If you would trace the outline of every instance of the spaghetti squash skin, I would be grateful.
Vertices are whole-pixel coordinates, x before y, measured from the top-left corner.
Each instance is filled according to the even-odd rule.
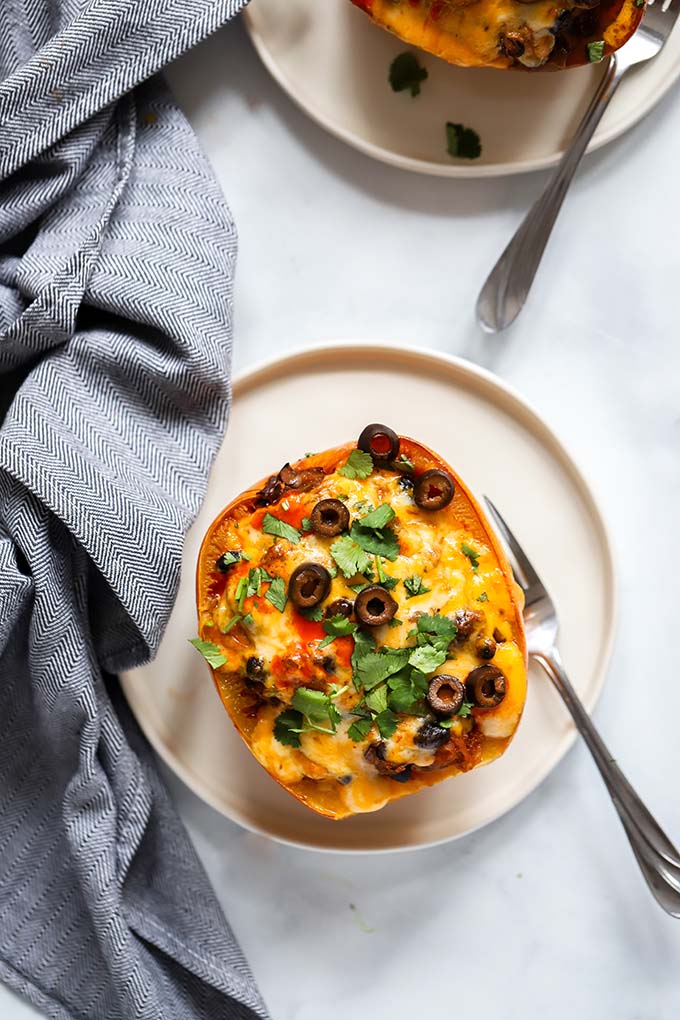
[[[526,694],[526,649],[522,620],[522,596],[499,543],[475,500],[455,472],[431,450],[414,440],[396,436],[398,453],[388,462],[349,444],[303,458],[238,496],[219,515],[205,534],[197,566],[198,646],[210,648],[211,670],[219,696],[246,745],[269,774],[299,801],[333,820],[381,808],[391,801],[498,758],[506,748],[519,725]]]

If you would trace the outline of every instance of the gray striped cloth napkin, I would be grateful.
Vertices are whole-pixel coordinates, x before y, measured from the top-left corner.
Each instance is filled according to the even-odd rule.
[[[137,87],[168,61],[236,14],[246,0],[3,0],[0,29],[0,977],[51,1017],[72,1018],[246,1018],[267,1016],[258,989],[119,692],[113,674],[148,659],[158,646],[176,591],[183,536],[199,506],[208,471],[225,427],[228,404],[235,231],[218,188],[187,124],[158,80]]]

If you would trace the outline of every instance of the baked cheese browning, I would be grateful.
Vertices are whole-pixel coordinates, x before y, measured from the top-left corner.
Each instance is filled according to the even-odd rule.
[[[333,817],[374,810],[391,800],[493,759],[503,751],[519,722],[526,693],[525,652],[518,592],[503,557],[478,508],[450,470],[430,451],[380,425],[362,433],[357,449],[348,446],[287,467],[227,509],[209,531],[201,551],[198,580],[199,634],[212,657],[218,692],[253,754],[275,779],[315,810]]]
[[[644,8],[644,0],[638,5],[639,0],[515,0],[351,0],[376,22],[402,39],[450,62],[463,66],[522,67],[534,69],[546,67],[555,68],[585,64],[593,58],[587,42],[604,41],[603,55],[621,46],[637,28]]]

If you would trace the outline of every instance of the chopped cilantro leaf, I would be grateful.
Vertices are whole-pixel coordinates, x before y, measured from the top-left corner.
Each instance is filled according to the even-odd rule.
[[[243,616],[242,623],[247,626],[253,626],[255,621],[252,613],[248,613]]]
[[[483,603],[488,601],[488,596],[486,592],[482,592],[479,597],[478,595],[477,601]]]
[[[455,124],[448,121],[446,128],[447,152],[455,158],[476,159],[481,155],[482,149],[480,137],[473,129],[465,127],[461,124]]]
[[[303,517],[301,523],[302,530],[305,532],[309,532],[311,529],[311,522],[309,517]]]
[[[353,722],[348,729],[348,735],[351,740],[358,743],[362,741],[366,738],[372,727],[372,718],[361,718]]]
[[[404,586],[407,592],[407,599],[430,592],[431,590],[424,585],[422,577],[419,575],[414,575],[403,580]]]
[[[421,90],[421,83],[428,78],[428,71],[421,66],[416,55],[409,50],[400,54],[392,61],[389,71],[389,83],[393,91],[398,92],[409,90],[412,97],[417,97]]]
[[[264,596],[266,600],[270,602],[273,606],[281,612],[285,609],[287,598],[285,587],[285,583],[281,577],[274,577]]]
[[[464,701],[456,715],[450,718],[437,720],[437,725],[447,729],[450,729],[458,718],[467,718],[470,714],[475,704]]]
[[[261,567],[251,568],[247,577],[247,589],[246,596],[251,597],[255,595],[259,596],[262,583],[266,581],[271,581],[272,577],[265,568]]]
[[[372,689],[405,666],[413,650],[407,649],[390,650],[390,654],[370,651],[352,660],[355,672],[355,681],[367,691]]]
[[[370,567],[370,558],[365,550],[350,536],[344,535],[336,540],[330,547],[331,555],[346,578],[350,578],[359,573],[363,573]]]
[[[241,613],[237,613],[223,626],[219,628],[223,634],[229,633],[240,621],[244,619]]]
[[[423,701],[428,689],[428,681],[424,674],[418,670],[407,667],[388,679],[389,695],[388,699],[389,707],[396,712],[413,714],[418,705]]]
[[[314,622],[321,622],[323,618],[323,609],[318,605],[308,609],[298,607],[297,611],[305,618]]]
[[[242,576],[238,582],[235,591],[235,600],[238,604],[239,612],[243,612],[244,603],[247,596],[248,584],[248,580],[247,576]]]
[[[419,636],[424,636],[429,643],[434,644],[445,649],[456,636],[458,628],[449,617],[438,614],[429,614],[418,617],[416,632]]]
[[[222,554],[217,560],[215,566],[219,573],[226,573],[229,569],[229,568],[242,559],[242,555],[240,551],[230,550]]]
[[[462,540],[461,545],[461,551],[470,561],[474,573],[478,573],[479,558],[481,554],[466,542]]]
[[[328,720],[328,710],[330,703],[329,697],[324,692],[304,687],[299,687],[295,692],[292,701],[293,708],[299,711],[312,722],[320,723]]]
[[[415,470],[414,464],[403,452],[396,462],[392,462],[399,468],[404,468],[411,472]]]
[[[400,620],[395,617],[388,623],[388,628],[393,629],[399,627],[403,625],[403,621]]]
[[[356,631],[358,625],[342,615],[338,614],[324,621],[323,628],[327,636],[322,641],[319,647],[322,648],[329,644],[338,637],[343,636],[348,636]]]
[[[350,479],[365,479],[370,475],[373,469],[373,460],[370,454],[358,449],[352,450],[346,462],[339,468],[337,473]]]
[[[388,708],[376,715],[375,722],[380,734],[383,739],[388,739],[393,735],[397,728],[398,720],[395,714]]]
[[[388,524],[395,519],[396,514],[392,507],[387,503],[383,503],[360,519],[357,523],[363,528],[367,528],[373,530],[381,530]]]
[[[293,709],[287,709],[279,714],[275,721],[273,732],[276,739],[284,745],[296,748],[300,748],[300,739],[299,732],[302,730],[303,718],[301,713]]]
[[[589,62],[599,62],[603,59],[605,46],[604,39],[587,43],[586,49]]]
[[[411,666],[420,671],[426,674],[432,673],[447,660],[447,654],[446,650],[437,648],[431,645],[424,645],[413,650],[408,660]]]
[[[368,553],[382,556],[391,561],[396,560],[399,554],[399,543],[395,532],[389,527],[377,530],[373,530],[362,527],[361,522],[354,522],[350,534],[352,540]]]
[[[218,646],[211,642],[202,640],[199,638],[191,639],[189,643],[195,647],[206,660],[213,669],[219,668],[227,661],[227,657]]]
[[[383,711],[387,708],[387,700],[388,690],[386,685],[382,684],[371,691],[366,695],[365,702],[370,711],[377,714]]]
[[[264,517],[262,527],[263,533],[286,539],[293,544],[298,544],[300,540],[301,536],[299,531],[286,522],[279,519],[267,512]]]
[[[358,681],[358,664],[368,653],[374,651],[375,647],[375,641],[371,634],[364,631],[358,630],[354,635],[354,647],[351,658],[351,663],[353,670],[355,687],[359,688],[360,684]]]
[[[342,717],[333,701],[347,690],[347,686],[341,687],[333,685],[329,694],[309,688],[301,687],[295,691],[292,701],[292,707],[304,716],[307,727],[332,734],[336,732],[336,728]],[[330,728],[320,725],[323,723],[330,723]]]

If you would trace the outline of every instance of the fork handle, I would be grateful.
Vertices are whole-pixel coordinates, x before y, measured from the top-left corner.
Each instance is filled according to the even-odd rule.
[[[544,192],[534,204],[497,262],[481,290],[477,304],[477,318],[484,330],[491,333],[500,332],[512,323],[523,307],[569,186],[594,132],[627,68],[617,62],[616,55],[612,54],[604,76],[574,136]]]
[[[579,731],[583,737],[597,765],[621,820],[639,865],[652,893],[663,908],[673,916],[680,917],[680,855],[637,794],[616,763],[577,695],[564,669],[557,649],[553,648],[549,654],[535,654],[534,658],[543,668],[562,697]]]

